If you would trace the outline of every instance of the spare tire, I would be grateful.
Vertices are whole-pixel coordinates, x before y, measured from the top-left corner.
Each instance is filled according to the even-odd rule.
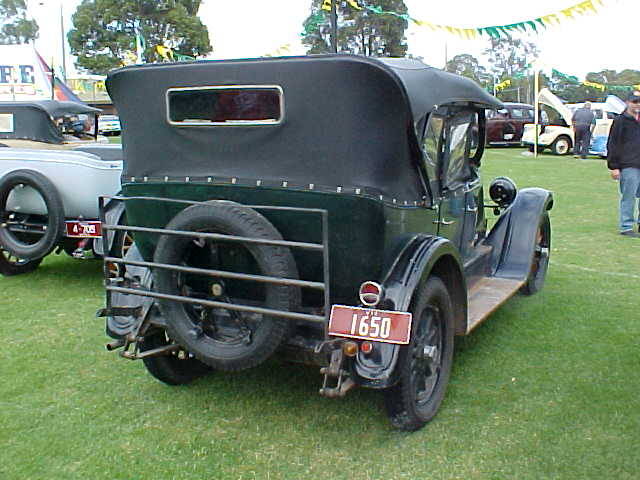
[[[159,303],[170,337],[203,362],[218,370],[234,371],[253,367],[264,361],[280,346],[288,331],[289,321],[280,317],[222,309],[214,309],[192,304],[160,299]],[[296,264],[290,251],[287,247],[210,240],[202,241],[183,236],[164,235],[159,238],[153,262],[298,279]],[[262,282],[222,279],[155,268],[154,273],[154,290],[164,294],[188,296],[195,298],[241,304],[254,304],[266,308],[294,312],[299,303],[300,293],[299,288]],[[166,229],[217,233],[261,239],[282,240],[281,234],[266,218],[254,210],[231,202],[214,201],[207,205],[192,205],[179,213],[167,224]]]
[[[27,260],[35,260],[43,257],[52,251],[63,233],[65,218],[63,204],[57,190],[50,180],[38,172],[27,170],[16,170],[5,175],[0,181],[0,223],[5,226],[0,227],[0,246],[9,253],[19,258]],[[26,235],[12,232],[6,226],[11,212],[7,211],[7,205],[9,197],[14,188],[21,185],[26,185],[37,191],[46,205],[47,213],[46,229],[40,238],[34,242],[30,242]]]

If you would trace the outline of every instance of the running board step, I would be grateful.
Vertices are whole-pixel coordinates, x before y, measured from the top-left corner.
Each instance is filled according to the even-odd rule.
[[[468,292],[468,309],[467,334],[483,321],[500,306],[516,293],[524,283],[524,281],[494,277],[487,277],[478,281]]]

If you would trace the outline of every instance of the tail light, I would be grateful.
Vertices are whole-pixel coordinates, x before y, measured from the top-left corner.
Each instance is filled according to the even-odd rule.
[[[368,281],[363,283],[360,287],[359,292],[359,297],[361,302],[365,305],[371,307],[376,306],[380,301],[382,297],[382,288],[377,282]]]

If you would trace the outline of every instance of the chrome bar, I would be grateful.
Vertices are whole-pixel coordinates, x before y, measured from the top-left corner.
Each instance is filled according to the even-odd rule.
[[[302,320],[320,323],[325,323],[325,317],[321,316],[256,307],[201,299],[198,299],[143,290],[111,286],[107,285],[105,290],[122,293],[174,301],[184,303],[188,303],[206,306],[213,308],[220,308],[237,311],[256,313],[292,319]]]
[[[301,242],[294,242],[282,240],[258,239],[254,238],[212,233],[177,230],[171,230],[155,228],[120,225],[102,225],[103,230],[115,230],[131,232],[160,233],[159,234],[191,237],[195,238],[212,239],[224,241],[236,241],[244,243],[290,247],[318,251],[322,251],[324,247],[320,244]]]
[[[295,286],[320,290],[326,289],[324,283],[307,281],[295,279],[276,277],[247,274],[225,271],[175,265],[152,262],[128,260],[115,257],[105,257],[103,261],[114,263],[144,267],[157,268],[182,272],[187,273],[200,274],[206,276],[245,280],[284,285]]]

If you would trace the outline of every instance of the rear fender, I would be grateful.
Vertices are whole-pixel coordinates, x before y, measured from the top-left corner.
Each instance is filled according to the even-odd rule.
[[[505,278],[524,280],[527,278],[534,253],[535,237],[541,216],[553,207],[553,197],[552,192],[539,188],[527,188],[519,191],[514,201],[501,215],[487,237],[485,242],[493,248],[490,267],[492,275]]]
[[[386,310],[409,311],[416,289],[432,274],[436,274],[442,278],[451,293],[456,317],[456,331],[466,330],[466,286],[458,251],[449,240],[440,237],[424,235],[415,235],[409,239],[387,271],[381,283],[383,290],[383,297],[379,306]],[[389,387],[399,381],[395,369],[400,350],[404,346],[379,342],[372,353],[368,355],[358,353],[351,363],[350,368],[351,375],[355,382],[363,386],[380,389]]]
[[[111,199],[103,206],[105,222],[109,225],[118,225],[125,210],[125,202]],[[108,251],[112,248],[116,232],[113,229],[106,232],[107,237]],[[93,246],[94,250],[98,255],[105,256],[103,250],[103,242],[98,239],[98,241],[93,242]],[[104,228],[103,230],[103,236],[105,233]]]

